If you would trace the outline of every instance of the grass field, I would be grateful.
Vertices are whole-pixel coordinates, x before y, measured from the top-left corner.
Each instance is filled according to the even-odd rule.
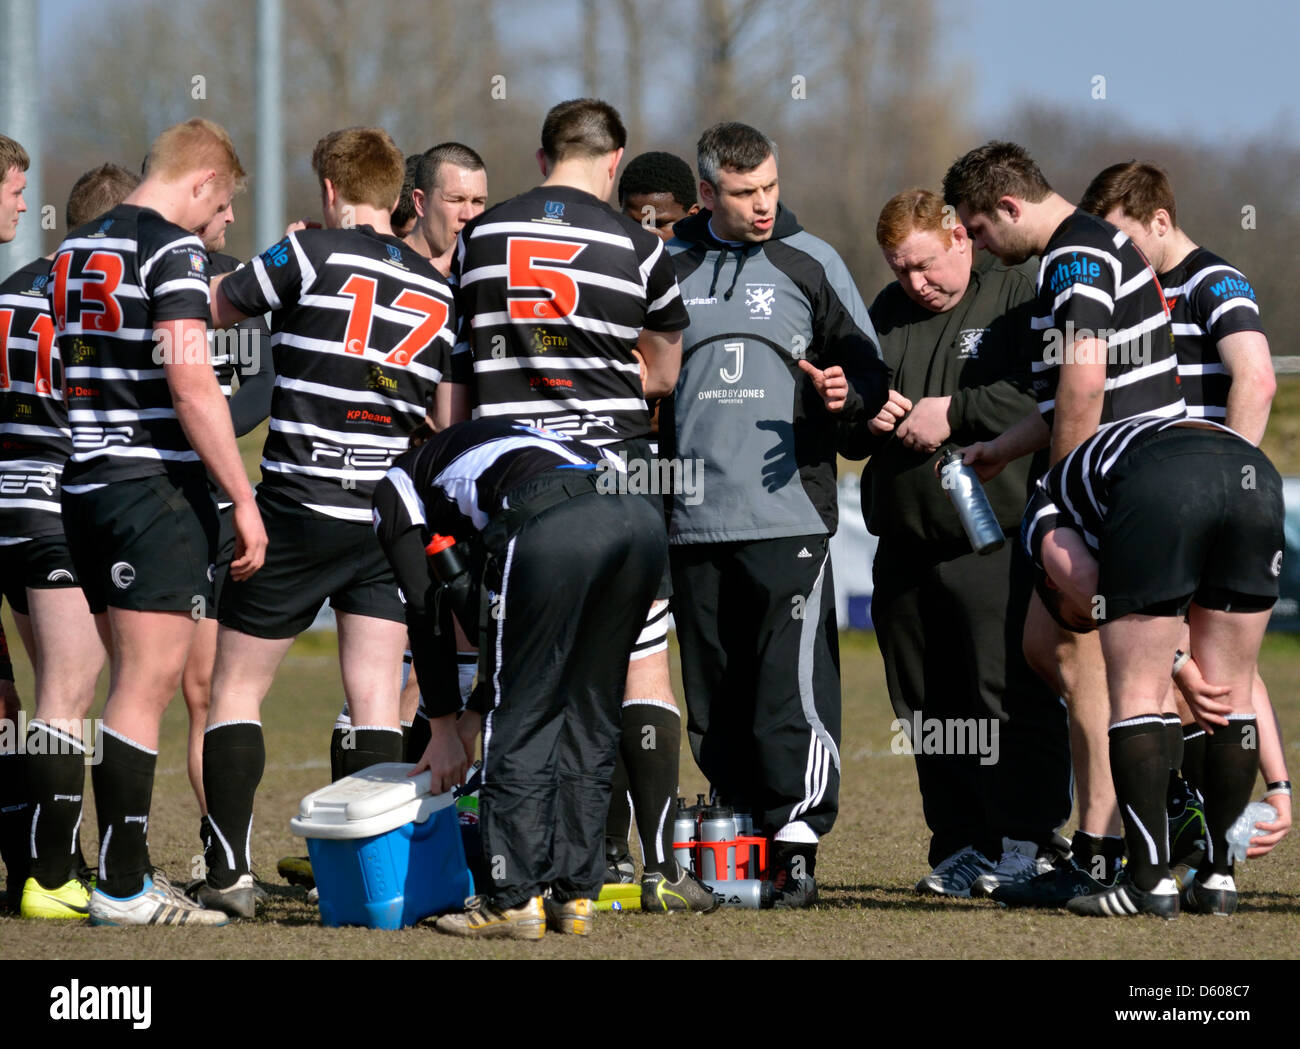
[[[398,932],[322,928],[303,892],[277,883],[276,858],[306,851],[287,829],[300,797],[328,781],[327,743],[340,692],[333,637],[315,633],[295,644],[263,709],[269,762],[258,797],[253,843],[255,863],[272,884],[272,898],[262,918],[217,929],[101,929],[0,919],[0,959],[229,958],[233,959],[414,958],[996,958],[1023,959],[1102,958],[1300,958],[1300,875],[1295,867],[1300,848],[1293,834],[1270,857],[1248,863],[1238,879],[1242,894],[1240,912],[1231,920],[1184,916],[1176,922],[1084,920],[1059,912],[1011,912],[987,902],[928,900],[913,895],[912,886],[924,872],[925,834],[912,760],[890,752],[891,717],[874,635],[844,634],[842,644],[844,686],[843,779],[840,820],[821,848],[818,870],[822,904],[808,912],[723,911],[709,916],[601,915],[592,938],[549,936],[540,943],[466,943],[439,935],[426,925]],[[150,830],[153,860],[177,882],[188,878],[198,850],[197,814],[184,767],[185,709],[178,697],[165,718]],[[1300,730],[1300,637],[1269,636],[1260,663],[1282,721],[1294,767]],[[682,753],[681,791],[690,797],[705,787],[687,752]],[[30,698],[32,681],[25,659],[18,657],[19,689]],[[94,848],[94,818],[89,806],[85,821],[88,847]]]

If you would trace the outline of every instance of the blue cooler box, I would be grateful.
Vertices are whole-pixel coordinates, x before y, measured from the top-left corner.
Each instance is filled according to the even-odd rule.
[[[453,794],[430,795],[430,772],[408,779],[413,764],[383,762],[307,795],[290,827],[294,834],[306,839],[318,892],[321,917],[325,926],[359,925],[371,928],[394,929],[412,925],[425,917],[460,909],[474,890],[466,862]]]

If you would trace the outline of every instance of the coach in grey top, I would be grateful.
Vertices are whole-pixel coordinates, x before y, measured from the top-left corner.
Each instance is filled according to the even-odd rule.
[[[837,522],[835,457],[840,446],[860,438],[886,398],[887,380],[867,311],[842,261],[829,245],[807,233],[778,201],[777,156],[771,140],[744,124],[726,123],[707,130],[698,143],[703,211],[676,224],[671,245],[682,297],[691,316],[676,393],[660,424],[664,447],[681,460],[701,460],[699,498],[674,500],[670,531],[674,600],[693,753],[718,795],[753,814],[755,824],[775,840],[771,862],[779,906],[806,906],[815,900],[814,868],[818,838],[832,827],[838,806],[840,704],[837,635],[828,542]]]

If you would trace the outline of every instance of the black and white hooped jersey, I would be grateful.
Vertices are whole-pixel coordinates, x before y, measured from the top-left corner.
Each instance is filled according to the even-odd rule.
[[[473,353],[474,416],[507,418],[570,434],[596,446],[647,435],[650,419],[633,350],[643,328],[670,333],[690,324],[663,241],[592,195],[573,188],[542,186],[493,207],[469,223],[462,232],[453,265],[463,319],[461,337]]]
[[[210,359],[222,393],[228,400],[233,396],[235,376],[245,373],[261,352],[270,352],[269,331],[261,314],[249,318],[226,330],[209,330]],[[210,255],[210,273],[212,277],[236,271],[243,265],[238,258],[213,251]]]
[[[1042,569],[1041,550],[1043,537],[1054,528],[1064,525],[1078,531],[1094,554],[1098,552],[1102,525],[1110,509],[1109,474],[1122,455],[1158,432],[1173,426],[1186,425],[1191,420],[1147,416],[1101,425],[1095,434],[1078,445],[1038,480],[1021,525],[1022,544],[1036,566]],[[1210,422],[1211,426],[1229,433],[1236,433],[1221,424]]]
[[[1056,229],[1041,257],[1037,282],[1038,293],[1031,325],[1041,338],[1041,348],[1031,351],[1033,388],[1039,409],[1050,427],[1053,420],[1061,363],[1070,361],[1071,344],[1077,339],[1104,338],[1107,346],[1106,380],[1101,419],[1102,424],[1141,415],[1184,416],[1168,311],[1155,273],[1131,240],[1114,226],[1078,209]]]
[[[1183,396],[1190,417],[1224,420],[1231,379],[1223,364],[1217,345],[1225,336],[1244,331],[1263,332],[1254,288],[1244,274],[1213,253],[1198,247],[1175,267],[1159,277],[1169,306]]]
[[[292,233],[223,281],[222,288],[234,308],[248,315],[272,311],[272,347],[276,375],[269,431],[261,463],[263,488],[324,516],[362,523],[370,521],[373,487],[408,444],[408,433],[425,418],[427,395],[450,374],[455,325],[452,295],[446,281],[426,260],[396,238],[363,226],[349,229],[309,229]]]
[[[62,390],[62,366],[47,294],[51,262],[43,258],[27,264],[0,283],[0,546],[62,533],[59,481],[73,445]]]
[[[154,325],[171,320],[209,320],[209,259],[200,239],[147,208],[123,204],[70,233],[56,252],[47,289],[64,371],[64,395],[72,436],[72,453],[64,473],[64,486],[105,483],[160,474],[177,465],[200,463],[177,418],[164,368],[167,353],[193,353],[195,348],[169,347],[154,338]]]
[[[385,474],[400,498],[401,514],[387,520],[376,506],[373,521],[377,533],[395,535],[413,526],[465,542],[486,526],[492,516],[504,508],[508,491],[554,467],[595,471],[603,461],[601,451],[569,436],[499,419],[479,419],[456,424],[419,447],[403,454]],[[612,459],[603,465],[616,470],[620,465]]]

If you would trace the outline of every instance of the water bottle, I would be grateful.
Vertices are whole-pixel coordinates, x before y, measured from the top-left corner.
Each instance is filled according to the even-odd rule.
[[[437,581],[445,585],[451,584],[455,579],[469,569],[457,546],[453,537],[434,534],[424,550],[433,569]]]
[[[1235,820],[1226,835],[1230,857],[1234,863],[1242,863],[1245,859],[1251,838],[1257,834],[1255,823],[1273,823],[1278,817],[1277,809],[1265,802],[1252,802],[1247,805],[1240,816]]]
[[[674,818],[673,829],[674,856],[681,868],[686,871],[694,872],[693,851],[688,844],[695,840],[696,823],[694,814],[687,808],[685,798],[680,796],[677,800],[677,811]]]
[[[961,451],[953,449],[943,455],[940,461],[941,484],[956,509],[972,548],[977,554],[988,554],[996,551],[1004,545],[1005,537],[974,468],[963,464]]]
[[[433,575],[450,601],[452,610],[462,626],[478,622],[471,599],[475,594],[467,560],[461,553],[453,537],[434,534],[425,549]]]
[[[749,877],[754,877],[758,869],[758,847],[753,844],[742,846],[738,843],[736,862],[739,867],[744,856],[746,863],[746,872]],[[736,838],[752,837],[754,833],[753,821],[751,813],[737,809],[734,816],[736,824]]]
[[[736,826],[733,811],[728,806],[716,805],[705,810],[700,824],[699,841],[704,842],[733,842],[732,847],[725,850],[726,859],[724,869],[718,869],[716,850],[700,848],[700,875],[704,880],[719,879],[735,880],[735,848]]]
[[[721,906],[748,909],[768,909],[773,906],[774,894],[772,882],[755,879],[743,879],[726,881],[704,882]]]

